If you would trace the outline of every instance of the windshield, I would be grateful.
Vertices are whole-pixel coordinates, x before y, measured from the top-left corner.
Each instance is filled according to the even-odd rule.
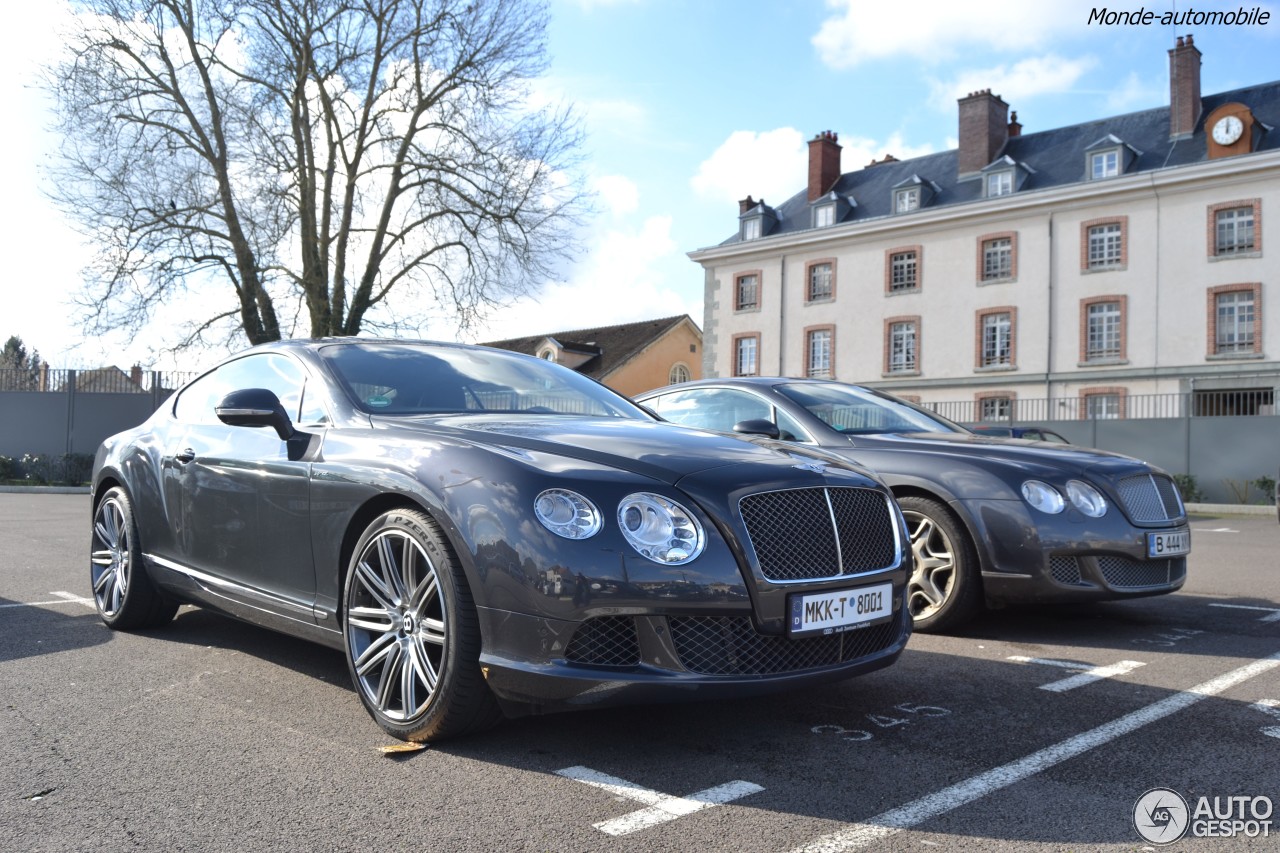
[[[806,383],[777,386],[778,391],[841,433],[854,434],[940,432],[968,433],[965,429],[941,416],[890,396],[848,385]]]
[[[477,347],[369,342],[336,344],[321,348],[320,354],[359,409],[372,414],[411,415],[473,412],[528,413],[604,417],[647,418],[643,411],[626,399],[569,368],[521,355]]]

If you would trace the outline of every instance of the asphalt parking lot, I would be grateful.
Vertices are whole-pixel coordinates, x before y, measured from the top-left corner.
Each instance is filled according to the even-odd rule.
[[[164,631],[115,635],[98,622],[87,588],[88,495],[0,494],[0,740],[0,850],[594,851],[1155,850],[1134,826],[1135,804],[1152,788],[1176,792],[1187,805],[1188,834],[1172,850],[1276,849],[1280,815],[1269,811],[1280,799],[1280,530],[1274,516],[1194,516],[1188,584],[1176,595],[1099,605],[1008,610],[988,614],[954,636],[914,635],[898,665],[836,686],[738,702],[603,710],[516,720],[482,736],[388,757],[377,749],[391,742],[362,710],[338,653],[185,607]],[[1159,823],[1168,812],[1146,807],[1144,822]]]

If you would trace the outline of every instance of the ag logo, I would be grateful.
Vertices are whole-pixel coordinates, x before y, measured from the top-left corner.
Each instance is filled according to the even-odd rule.
[[[1189,821],[1189,809],[1185,800],[1179,793],[1170,789],[1154,788],[1143,794],[1134,805],[1133,822],[1136,830],[1146,841],[1157,844],[1167,844],[1181,839],[1186,832]]]

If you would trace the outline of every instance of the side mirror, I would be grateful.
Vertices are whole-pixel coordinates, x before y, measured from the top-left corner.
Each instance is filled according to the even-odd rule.
[[[737,423],[732,427],[735,433],[762,435],[772,439],[778,439],[781,433],[777,425],[768,419],[749,419]]]
[[[278,398],[271,390],[259,388],[236,390],[226,395],[215,408],[215,412],[220,421],[230,426],[272,427],[281,439],[287,441],[296,433],[293,425]]]

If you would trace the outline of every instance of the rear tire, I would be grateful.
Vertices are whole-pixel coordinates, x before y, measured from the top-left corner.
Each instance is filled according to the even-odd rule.
[[[913,554],[913,570],[907,585],[907,603],[913,618],[914,630],[926,633],[952,630],[971,618],[982,609],[981,581],[976,550],[967,532],[943,504],[930,498],[909,496],[898,499],[906,521]]]
[[[123,488],[114,487],[103,495],[94,511],[91,539],[91,588],[100,617],[107,626],[118,631],[159,627],[171,621],[178,608],[178,604],[166,598],[156,589],[145,569],[140,542],[129,498]]]
[[[437,741],[487,729],[503,718],[496,700],[483,679],[479,661],[481,638],[478,619],[464,572],[435,521],[423,512],[398,508],[376,518],[357,542],[347,573],[343,609],[346,656],[353,683],[367,711],[386,732],[399,739],[418,742]]]

